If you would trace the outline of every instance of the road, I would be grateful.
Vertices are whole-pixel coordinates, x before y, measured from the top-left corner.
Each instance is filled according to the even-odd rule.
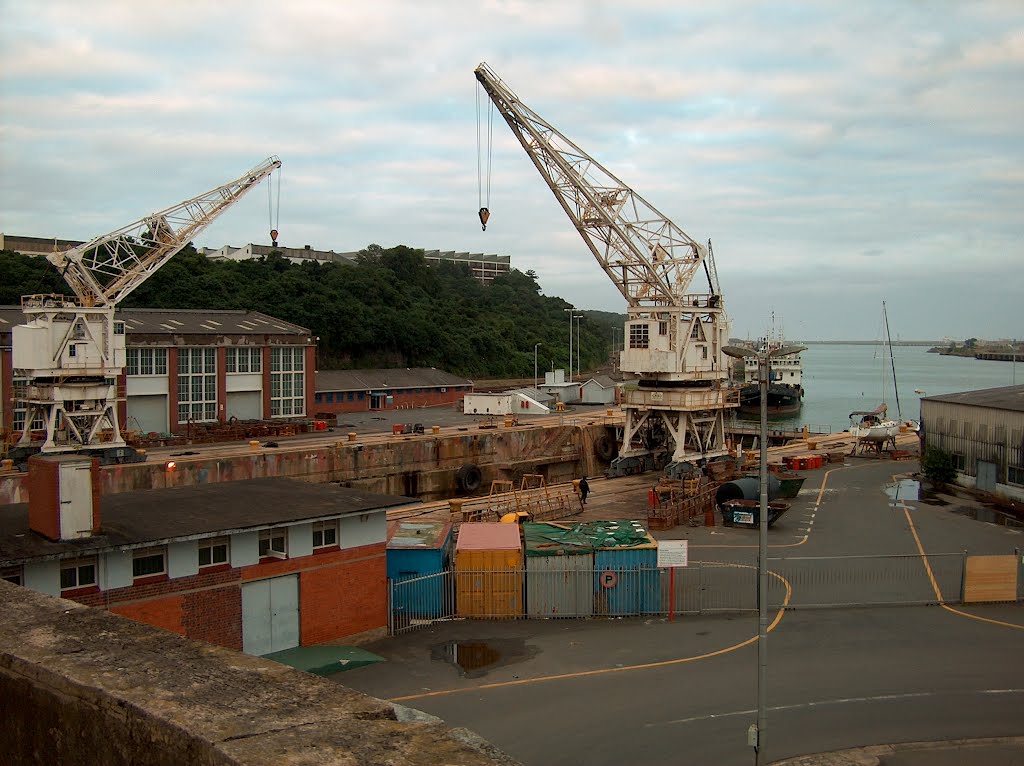
[[[638,619],[446,623],[367,646],[389,661],[335,676],[340,683],[442,717],[449,725],[469,727],[529,766],[651,764],[751,764],[754,755],[746,743],[746,729],[756,718],[756,615]],[[768,725],[762,762],[809,753],[884,743],[1018,735],[1024,718],[1024,607],[1013,604],[964,607],[920,606],[792,610],[780,614],[768,638]],[[793,509],[770,532],[771,555],[781,567],[795,557],[889,553],[1006,553],[1024,545],[1020,532],[972,520],[949,506],[888,496],[881,488],[895,473],[914,469],[917,465],[865,459],[850,461],[846,467],[812,473]],[[691,557],[721,560],[753,560],[757,532],[739,529],[675,528],[674,534],[691,539]],[[496,648],[499,659],[487,668],[466,673],[450,662],[453,645]],[[912,583],[932,587],[923,565]],[[892,590],[882,577],[877,591]]]

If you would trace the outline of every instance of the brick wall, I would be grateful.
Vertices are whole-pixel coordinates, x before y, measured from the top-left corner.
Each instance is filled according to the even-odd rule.
[[[227,568],[183,578],[167,579],[105,591],[96,590],[71,596],[78,603],[99,608],[195,639],[241,651],[242,647],[241,583],[294,573],[300,574],[300,640],[303,646],[335,640],[386,627],[386,545],[381,543],[357,548],[326,552],[300,558],[270,561],[239,569]]]

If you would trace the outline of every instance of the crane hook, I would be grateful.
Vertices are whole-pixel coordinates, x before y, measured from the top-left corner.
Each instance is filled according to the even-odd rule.
[[[270,232],[273,247],[277,247],[277,241],[279,233],[277,229],[272,229]]]
[[[490,214],[488,208],[484,207],[481,207],[478,214],[482,225],[482,230],[486,232],[486,225],[489,219]]]

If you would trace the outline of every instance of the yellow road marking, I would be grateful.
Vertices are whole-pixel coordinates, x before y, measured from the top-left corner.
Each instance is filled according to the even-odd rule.
[[[982,622],[988,623],[1019,630],[1024,630],[1024,625],[1016,624],[975,615],[954,608],[946,604],[931,568],[924,548],[908,510],[904,508],[904,513],[927,575],[940,606],[948,612]]]
[[[393,702],[401,702],[418,699],[530,684],[571,679],[679,665],[723,655],[756,643],[759,636],[754,636],[737,644],[699,655],[649,663],[598,669],[484,684],[475,686],[432,691],[389,698]],[[792,595],[792,587],[786,579],[777,573],[768,572],[785,585],[786,593],[784,600],[771,624],[766,628],[769,632],[775,629],[781,621]],[[726,563],[723,565],[747,568],[752,568],[747,565]]]

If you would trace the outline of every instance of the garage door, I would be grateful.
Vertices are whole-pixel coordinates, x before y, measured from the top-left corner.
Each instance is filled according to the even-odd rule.
[[[253,655],[262,655],[299,646],[299,593],[298,574],[242,584],[242,608],[243,652]]]
[[[168,432],[168,410],[166,393],[157,395],[139,395],[129,396],[127,400],[127,409],[128,421],[123,425],[129,430],[138,430],[144,433],[154,432],[163,433]]]
[[[234,417],[240,420],[255,420],[262,419],[262,394],[258,391],[246,391],[244,392],[228,392],[226,398],[226,418]]]

